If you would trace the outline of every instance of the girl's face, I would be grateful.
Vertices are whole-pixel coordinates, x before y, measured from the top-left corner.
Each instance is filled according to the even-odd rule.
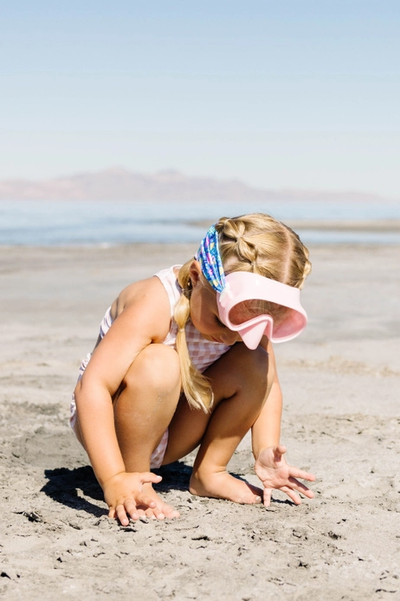
[[[242,340],[238,332],[233,332],[220,321],[218,311],[216,299],[216,293],[201,275],[201,268],[199,262],[194,260],[190,268],[190,275],[192,286],[192,291],[190,301],[190,312],[191,320],[196,329],[203,335],[205,339],[215,342],[223,343],[227,345],[231,345]]]

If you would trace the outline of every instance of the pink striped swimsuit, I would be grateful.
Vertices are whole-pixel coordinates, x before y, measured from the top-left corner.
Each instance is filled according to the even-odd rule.
[[[189,353],[193,363],[201,373],[231,348],[230,346],[220,343],[209,341],[205,339],[189,320],[185,327],[186,338]],[[182,293],[182,290],[177,281],[174,270],[178,266],[174,266],[167,269],[162,270],[153,275],[158,276],[166,291],[169,299],[171,320],[170,329],[163,343],[172,348],[176,349],[176,337],[178,329],[177,325],[173,317],[174,308]],[[161,466],[164,457],[168,442],[168,430],[166,430],[160,443],[151,456],[151,468],[156,468]],[[110,306],[100,324],[100,337],[103,338],[113,323]],[[73,430],[76,422],[76,407],[74,394],[70,406],[70,424]],[[83,361],[79,369],[79,379],[81,378],[93,353],[89,353]]]

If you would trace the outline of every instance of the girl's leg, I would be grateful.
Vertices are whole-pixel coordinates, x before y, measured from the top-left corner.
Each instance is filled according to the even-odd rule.
[[[158,344],[152,344],[145,348],[137,357],[130,367],[114,400],[115,427],[119,444],[127,472],[142,472],[150,470],[150,458],[152,453],[158,445],[174,414],[180,396],[180,371],[178,355],[174,350],[166,346]],[[160,511],[167,517],[174,517],[177,513],[168,505],[161,500],[152,488],[151,484],[145,484],[143,488],[152,496],[157,503],[157,517]],[[152,510],[147,510],[146,515],[150,516],[154,515]]]
[[[242,503],[253,503],[259,501],[258,497],[262,494],[261,490],[227,474],[226,467],[237,446],[256,420],[267,397],[274,378],[269,368],[268,355],[262,348],[250,352],[243,344],[236,344],[233,348],[208,369],[204,374],[211,379],[215,400],[211,416],[198,411],[190,410],[186,402],[180,402],[170,427],[170,441],[165,459],[166,463],[183,456],[201,444],[194,466],[190,484],[191,492],[198,495],[223,498]]]

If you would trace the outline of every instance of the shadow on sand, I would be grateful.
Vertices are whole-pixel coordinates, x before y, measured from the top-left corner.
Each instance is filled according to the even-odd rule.
[[[83,510],[92,515],[99,517],[108,513],[106,507],[99,507],[96,503],[92,503],[90,499],[97,501],[104,501],[102,490],[96,479],[93,470],[89,465],[72,469],[65,468],[45,469],[44,474],[48,481],[40,490],[56,502],[77,510]],[[161,483],[155,486],[156,490],[162,493],[171,490],[188,490],[190,476],[192,468],[179,461],[153,471],[163,477]]]

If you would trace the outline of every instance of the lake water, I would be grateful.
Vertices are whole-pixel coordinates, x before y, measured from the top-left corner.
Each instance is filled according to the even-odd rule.
[[[242,202],[208,202],[196,203],[147,201],[143,202],[69,201],[0,201],[0,245],[64,246],[69,245],[110,245],[140,242],[159,243],[200,241],[205,232],[205,227],[194,223],[203,220],[210,223],[222,216],[231,216],[253,212],[266,212],[283,221],[347,221],[400,220],[400,202],[310,202],[296,201]],[[400,244],[400,232],[332,231],[297,229],[305,243],[355,243]]]

